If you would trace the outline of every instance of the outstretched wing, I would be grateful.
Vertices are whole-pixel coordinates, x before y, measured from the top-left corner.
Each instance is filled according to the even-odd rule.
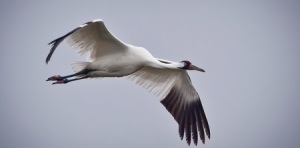
[[[188,144],[190,144],[192,138],[196,146],[198,142],[198,137],[200,134],[200,138],[204,144],[205,142],[205,132],[209,139],[210,137],[210,131],[207,119],[199,96],[192,84],[190,79],[186,71],[182,70],[168,69],[160,69],[148,67],[145,67],[127,77],[132,80],[144,87],[151,92],[157,95],[162,99],[161,102],[165,107],[172,115],[179,125],[179,134],[182,140],[185,134],[185,136]]]
[[[46,59],[47,64],[50,60],[53,53],[57,47],[62,41],[67,40],[67,41],[71,46],[76,48],[79,55],[82,55],[86,53],[90,53],[90,60],[92,61],[103,56],[120,52],[127,48],[127,45],[118,39],[109,32],[106,27],[103,21],[99,19],[98,19],[86,23],[76,28],[63,36],[56,39],[49,43],[49,45],[53,45]]]

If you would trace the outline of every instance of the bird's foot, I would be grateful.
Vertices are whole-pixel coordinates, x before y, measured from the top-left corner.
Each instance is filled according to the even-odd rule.
[[[46,81],[60,81],[64,79],[64,78],[59,75],[55,75],[53,76],[48,78]]]
[[[69,82],[69,80],[65,78],[65,79],[55,81],[57,82],[52,83],[52,85],[57,84],[65,84]]]

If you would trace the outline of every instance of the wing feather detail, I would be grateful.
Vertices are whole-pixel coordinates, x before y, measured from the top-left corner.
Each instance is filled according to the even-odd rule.
[[[205,132],[209,139],[210,137],[210,131],[206,116],[199,96],[192,84],[192,83],[186,71],[182,70],[164,69],[151,68],[149,67],[145,67],[140,70],[128,76],[129,78],[161,98],[161,102],[165,107],[171,114],[179,125],[179,135],[182,140],[184,135],[189,146],[192,140],[196,146],[198,144],[198,136],[203,143],[205,143]]]
[[[69,32],[63,36],[56,39],[49,43],[49,45],[53,45],[46,59],[47,64],[50,60],[52,55],[57,47],[61,42],[66,40],[73,48],[77,49],[77,53],[80,55],[85,55],[83,54],[89,53],[90,54],[89,59],[91,61],[95,60],[96,58],[100,58],[101,56],[105,56],[108,54],[112,54],[122,52],[122,49],[126,49],[128,47],[125,43],[118,39],[109,32],[104,23],[102,20],[98,19],[99,20],[96,20],[85,23]]]
[[[162,99],[163,98],[165,97],[172,87],[176,81],[177,77],[179,77],[180,73],[177,72],[177,70],[167,69],[163,70],[155,68],[147,67],[143,67],[143,68],[132,74],[126,77],[128,78],[131,80],[132,80],[146,89],[155,95]]]

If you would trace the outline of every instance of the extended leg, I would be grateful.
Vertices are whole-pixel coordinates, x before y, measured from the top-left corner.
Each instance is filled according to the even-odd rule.
[[[51,77],[50,77],[45,81],[59,81],[63,80],[67,78],[81,75],[86,74],[92,70],[85,69],[83,70],[78,72],[70,75],[65,76],[55,75]]]
[[[91,76],[86,76],[77,78],[71,79],[69,79],[65,78],[61,80],[57,80],[56,82],[52,83],[52,85],[55,84],[65,84],[69,82],[83,79],[89,78]]]

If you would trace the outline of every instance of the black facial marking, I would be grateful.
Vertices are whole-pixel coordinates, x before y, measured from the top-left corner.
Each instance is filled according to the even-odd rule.
[[[180,62],[184,63],[184,66],[180,69],[188,69],[190,67],[191,63],[190,61],[184,60]]]

